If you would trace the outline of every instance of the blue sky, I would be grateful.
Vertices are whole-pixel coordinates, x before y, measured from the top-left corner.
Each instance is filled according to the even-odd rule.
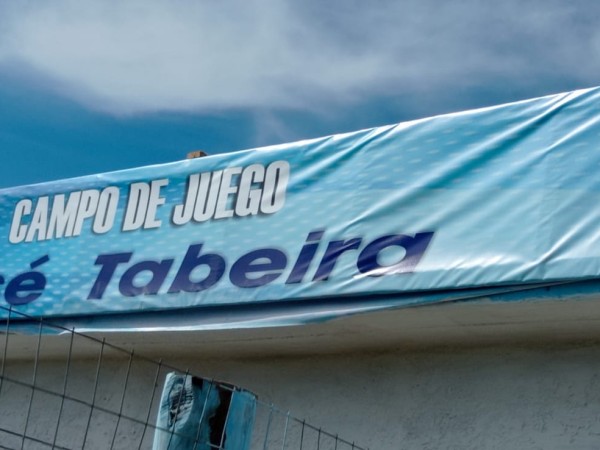
[[[353,0],[307,1],[278,0],[126,1],[56,0],[52,2],[0,0],[0,188],[173,161],[198,147],[212,154],[326,135],[591,86],[600,85],[600,3],[592,1],[569,2],[548,0],[489,2],[466,0],[458,2],[384,0],[369,2]]]

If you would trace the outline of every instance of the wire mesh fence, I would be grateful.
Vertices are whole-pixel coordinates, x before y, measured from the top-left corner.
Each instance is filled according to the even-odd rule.
[[[101,339],[64,328],[49,321],[28,316],[9,308],[3,308],[9,317],[0,327],[0,449],[23,450],[61,449],[193,450],[207,449],[240,450],[247,448],[265,450],[275,449],[280,450],[365,450],[352,442],[304,421],[270,403],[257,398],[252,405],[252,420],[244,419],[228,410],[217,424],[215,412],[209,407],[210,389],[224,393],[231,403],[234,396],[248,391],[232,385],[200,377],[157,360],[145,357]],[[169,400],[163,390],[174,375],[183,383],[188,380],[208,386],[199,408],[200,418],[184,429],[176,429],[161,420],[161,397],[171,402],[167,417],[180,417],[186,405],[182,398],[189,391],[181,391]],[[248,441],[242,444],[232,438],[229,425],[246,420],[251,427]],[[24,330],[31,335],[27,345],[11,345]]]

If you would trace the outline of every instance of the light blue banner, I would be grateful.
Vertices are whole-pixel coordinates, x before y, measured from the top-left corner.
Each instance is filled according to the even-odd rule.
[[[263,307],[266,315],[257,319],[262,326],[281,322],[281,310],[269,317],[270,305],[314,305],[315,317],[321,317],[322,309],[341,300],[361,299],[360,308],[336,308],[328,317],[391,305],[420,304],[465,296],[457,290],[479,290],[593,279],[600,275],[600,164],[600,89],[591,89],[307,141],[0,191],[0,251],[1,299],[4,306],[34,316],[96,317],[100,315],[207,308]],[[311,321],[310,306],[298,321]],[[128,329],[126,319],[119,328]]]

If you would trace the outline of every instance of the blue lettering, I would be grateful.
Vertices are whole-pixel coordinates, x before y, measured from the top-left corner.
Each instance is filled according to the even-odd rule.
[[[339,257],[345,252],[358,249],[362,241],[362,238],[355,238],[345,241],[331,241],[328,246],[319,266],[313,278],[313,281],[323,281],[328,279],[332,272]]]
[[[119,283],[119,290],[122,295],[131,297],[143,294],[149,295],[153,295],[157,294],[165,279],[173,263],[174,259],[167,259],[162,261],[143,261],[132,266],[124,273]],[[134,281],[135,277],[144,272],[150,272],[151,278],[148,282],[140,286],[135,286]]]
[[[43,273],[33,270],[50,260],[49,256],[45,255],[29,264],[32,271],[23,273],[12,279],[8,284],[5,291],[5,298],[8,303],[12,305],[21,305],[30,303],[40,297],[45,289],[47,280]],[[4,283],[4,278],[0,276],[0,283]]]
[[[365,276],[372,277],[395,274],[412,273],[424,255],[435,232],[422,232],[411,236],[399,234],[383,236],[375,239],[360,250],[363,244],[363,237],[331,241],[327,245],[311,281],[325,281],[330,278],[339,260],[345,253],[356,250],[360,251],[355,259],[357,271]],[[227,272],[228,264],[224,257],[217,253],[202,253],[204,243],[189,246],[168,290],[169,294],[200,292],[215,286]],[[246,253],[232,263],[228,275],[230,282],[239,288],[257,288],[273,282],[283,275],[288,265],[288,257],[285,252],[274,248],[261,248]],[[151,260],[141,261],[126,268],[118,283],[119,292],[126,297],[134,297],[140,295],[155,295],[159,293],[173,268],[174,258],[157,261]],[[33,271],[20,275],[9,283],[5,294],[8,302],[14,304],[28,303],[38,298],[47,282],[41,273]],[[303,282],[314,262],[324,234],[324,230],[317,230],[309,233],[284,283],[294,284]],[[102,266],[87,299],[94,300],[102,298],[119,265],[128,263],[133,256],[132,252],[99,255],[94,264]],[[394,263],[382,262],[384,251],[393,247],[399,247],[405,251]],[[49,257],[44,257],[31,264],[32,269],[46,261]],[[5,282],[0,275],[0,285]],[[144,273],[149,276],[143,278]]]
[[[233,284],[239,287],[246,288],[250,288],[263,286],[277,279],[285,268],[287,264],[287,256],[281,251],[276,249],[266,248],[252,251],[239,258],[233,265],[230,272],[230,279]],[[248,274],[264,273],[263,275],[255,277],[249,277]]]
[[[325,231],[313,231],[308,234],[306,241],[307,243],[303,246],[297,259],[286,282],[288,284],[301,283],[315,255],[319,245],[319,242]]]
[[[179,293],[180,291],[191,292],[198,292],[209,288],[216,284],[221,278],[225,272],[226,264],[224,258],[218,254],[208,254],[200,255],[203,244],[190,245],[168,293]],[[193,270],[202,265],[209,267],[209,272],[204,279],[197,281],[191,280],[191,275]]]
[[[417,233],[414,237],[403,235],[390,235],[377,238],[363,249],[358,258],[357,265],[358,270],[362,273],[374,277],[391,274],[412,273],[425,252],[433,236],[434,232]],[[405,249],[405,254],[400,261],[395,264],[387,266],[383,266],[379,264],[378,259],[379,253],[383,250],[392,246],[398,246]]]
[[[102,298],[109,283],[116,269],[119,264],[126,263],[131,259],[132,252],[126,253],[111,254],[103,255],[99,255],[95,261],[95,265],[101,265],[102,267],[98,276],[88,296],[88,300],[97,300]]]

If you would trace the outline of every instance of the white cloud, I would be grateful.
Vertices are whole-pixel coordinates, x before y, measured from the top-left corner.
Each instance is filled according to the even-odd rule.
[[[32,0],[26,3],[0,2],[0,63],[25,65],[56,82],[62,92],[94,108],[117,113],[141,113],[161,110],[196,111],[230,108],[310,108],[324,99],[339,103],[349,102],[374,93],[442,90],[489,82],[531,83],[534,77],[565,76],[584,85],[593,83],[598,70],[598,39],[593,21],[588,23],[595,2],[589,2],[586,9],[557,1],[522,2],[514,0],[503,2],[442,2],[435,0],[407,1],[306,0],[176,0],[170,1],[136,0],[121,1],[57,0],[50,2]]]

